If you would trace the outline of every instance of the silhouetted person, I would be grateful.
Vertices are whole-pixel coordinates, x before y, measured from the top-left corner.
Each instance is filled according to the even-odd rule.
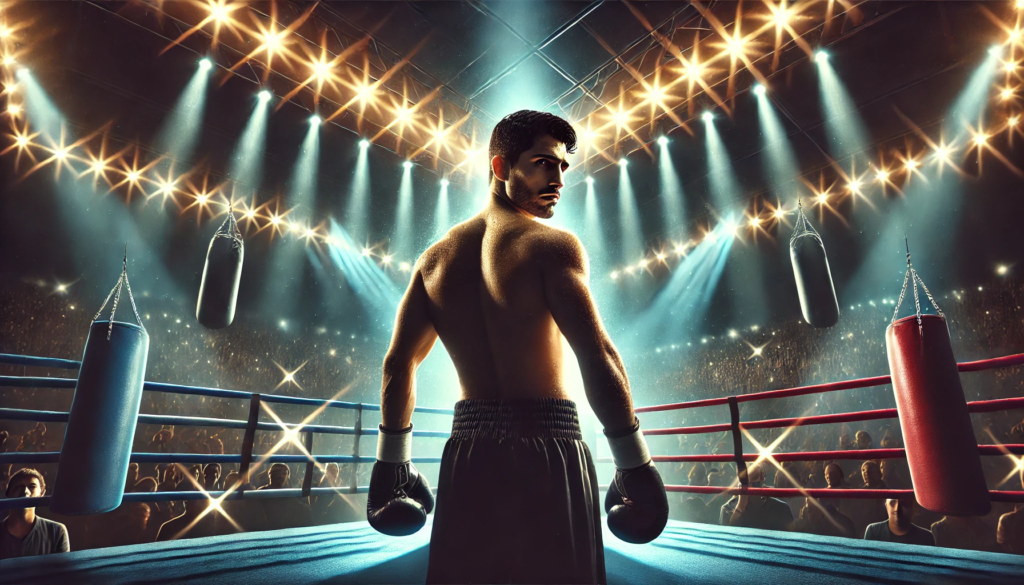
[[[131,491],[132,489],[139,480],[139,467],[138,463],[132,462],[129,466],[126,478],[125,488],[125,492]]]
[[[220,491],[221,489],[220,478],[222,469],[220,463],[210,463],[205,466],[203,473],[204,482],[203,483],[205,491]]]
[[[129,507],[129,512],[116,527],[109,546],[122,546],[152,542],[155,537],[156,533],[149,530],[149,525],[151,518],[151,507],[144,503],[131,503]]]
[[[719,521],[720,525],[735,526],[773,530],[787,530],[793,522],[793,517],[789,506],[781,500],[764,496],[735,495],[721,507]],[[754,488],[763,487],[764,479],[763,469],[758,465],[747,467],[749,487]]]
[[[936,546],[966,550],[995,551],[995,542],[993,538],[991,527],[984,519],[973,516],[958,517],[954,516],[947,516],[931,525],[931,530]]]
[[[261,500],[266,520],[266,529],[271,530],[311,525],[311,516],[309,507],[305,499],[293,498],[267,498]],[[271,466],[269,473],[270,481],[269,485],[258,488],[258,490],[271,489],[285,489],[289,488],[290,468],[282,463],[276,463]]]
[[[825,536],[846,537],[856,537],[854,523],[850,518],[844,515],[831,505],[821,502],[817,502],[812,498],[805,498],[804,504],[800,511],[799,518],[795,523],[795,529],[800,532]]]
[[[1004,514],[999,519],[997,529],[997,540],[1000,550],[1013,554],[1024,554],[1024,505],[1018,505],[1014,511]],[[1024,488],[1024,468],[1022,468],[1019,474],[1019,478]]]
[[[70,551],[69,539],[66,527],[62,524],[37,516],[34,507],[9,510],[8,516],[0,525],[0,559],[43,555]],[[7,498],[42,497],[46,490],[44,478],[36,469],[24,468],[12,474],[6,485],[5,494]]]
[[[209,504],[209,500],[205,499],[198,500],[188,500],[184,502],[185,512],[181,515],[164,523],[160,528],[157,534],[156,541],[166,541],[184,538],[196,538],[216,535],[216,520],[214,515],[205,512]]]
[[[882,541],[921,545],[934,546],[935,542],[931,532],[912,523],[916,503],[913,498],[885,499],[885,508],[888,514],[887,520],[871,524],[865,529],[864,540]]]

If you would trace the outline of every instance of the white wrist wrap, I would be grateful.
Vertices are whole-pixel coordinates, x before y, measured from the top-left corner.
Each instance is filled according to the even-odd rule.
[[[387,433],[379,428],[378,433],[377,454],[376,458],[379,461],[397,464],[409,462],[411,459],[411,449],[412,435],[411,428],[408,432],[400,433]]]
[[[619,438],[607,438],[615,467],[622,470],[633,469],[648,464],[651,460],[647,444],[642,432],[638,429],[630,435]]]

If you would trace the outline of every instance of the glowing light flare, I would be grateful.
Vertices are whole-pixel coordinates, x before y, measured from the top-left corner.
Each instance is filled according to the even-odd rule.
[[[744,343],[748,345],[751,349],[752,353],[747,359],[748,361],[756,357],[761,357],[765,348],[770,344],[767,343],[760,346],[756,346],[748,341],[744,340]]]
[[[1014,99],[1016,96],[1016,88],[1008,86],[1000,89],[999,93],[1000,101],[1006,101]]]
[[[301,389],[303,389],[295,378],[295,376],[309,361],[304,362],[297,368],[295,370],[289,371],[276,362],[272,360],[273,362],[284,375],[281,381],[275,386],[275,390],[286,384],[293,385]]]

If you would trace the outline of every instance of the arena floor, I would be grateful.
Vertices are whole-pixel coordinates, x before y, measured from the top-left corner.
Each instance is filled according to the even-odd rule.
[[[426,572],[429,526],[411,538],[384,538],[362,523],[246,534],[94,550],[0,562],[0,583],[104,584],[210,582],[222,584],[401,583],[423,583]],[[903,545],[722,527],[671,521],[664,534],[651,544],[641,546],[622,543],[606,532],[609,583],[766,584],[925,583],[1020,583],[1024,570],[1024,557],[943,549],[924,549]]]

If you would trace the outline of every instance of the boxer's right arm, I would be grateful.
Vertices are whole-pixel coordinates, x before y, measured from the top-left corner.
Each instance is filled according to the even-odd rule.
[[[605,499],[608,526],[613,534],[624,541],[640,544],[648,542],[659,536],[667,523],[669,509],[664,484],[652,461],[633,408],[626,372],[619,355],[603,326],[589,290],[587,258],[582,245],[574,235],[556,231],[544,245],[541,254],[545,296],[554,320],[578,359],[588,400],[605,429],[616,470]]]
[[[588,261],[582,245],[574,235],[564,232],[556,232],[542,243],[538,256],[541,260],[544,292],[549,309],[559,329],[571,347],[579,363],[587,398],[597,417],[606,429],[620,430],[630,428],[635,420],[626,371],[619,354],[604,328],[588,287],[589,274]]]

